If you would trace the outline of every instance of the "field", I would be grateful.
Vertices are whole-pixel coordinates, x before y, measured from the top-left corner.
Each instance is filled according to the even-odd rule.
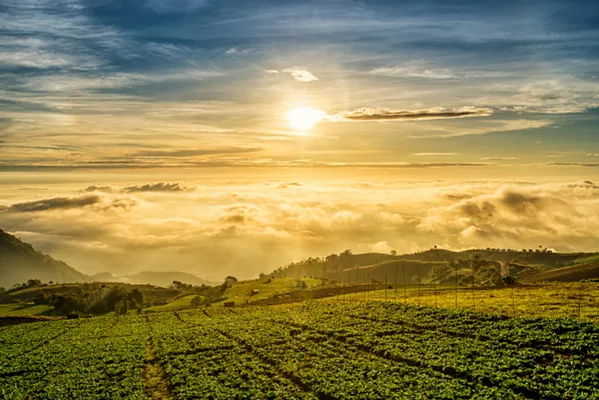
[[[28,317],[42,315],[51,315],[54,307],[50,305],[35,305],[32,303],[27,303],[23,304],[0,304],[0,317]]]
[[[334,302],[358,302],[367,300],[395,302],[411,305],[470,310],[504,316],[558,318],[570,318],[599,323],[599,282],[584,282],[582,283],[552,283],[521,285],[510,287],[486,288],[476,288],[460,287],[457,291],[457,297],[455,287],[436,287],[429,285],[410,285],[405,288],[401,286],[384,290],[368,291],[333,297],[327,300]]]
[[[438,309],[380,302],[351,302],[313,301],[295,305],[271,307],[213,308],[168,312],[34,323],[0,328],[0,398],[7,399],[401,399],[586,399],[597,398],[599,383],[599,325],[563,319],[528,319],[494,316],[460,310]]]

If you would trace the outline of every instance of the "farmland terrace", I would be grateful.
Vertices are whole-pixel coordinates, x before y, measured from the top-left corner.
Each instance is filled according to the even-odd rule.
[[[7,399],[109,398],[114,399],[356,399],[583,399],[596,398],[599,385],[599,325],[567,319],[526,319],[381,302],[338,303],[321,301],[310,301],[305,303],[271,307],[213,308],[33,323],[0,328],[0,397]]]

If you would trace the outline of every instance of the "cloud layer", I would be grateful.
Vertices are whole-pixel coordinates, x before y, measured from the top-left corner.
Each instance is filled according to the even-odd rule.
[[[599,185],[589,181],[555,184],[441,181],[437,182],[350,181],[334,182],[289,182],[235,183],[199,186],[190,183],[150,183],[131,186],[97,185],[98,190],[85,194],[29,201],[15,201],[6,204],[0,213],[0,226],[87,273],[106,271],[119,273],[143,270],[181,270],[217,280],[231,274],[244,278],[250,278],[294,260],[312,256],[321,256],[351,248],[354,252],[385,251],[412,252],[436,246],[457,250],[474,247],[536,248],[541,245],[561,251],[595,251],[599,237],[599,219],[594,211],[599,207]],[[34,194],[28,191],[21,194],[22,199]],[[131,191],[131,187],[145,189]]]

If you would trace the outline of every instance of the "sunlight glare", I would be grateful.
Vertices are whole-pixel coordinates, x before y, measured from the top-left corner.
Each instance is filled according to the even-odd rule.
[[[292,110],[287,113],[286,118],[290,126],[294,129],[298,131],[307,131],[311,129],[317,123],[321,121],[326,117],[326,113],[324,111],[312,108],[305,107],[301,108],[297,108]]]

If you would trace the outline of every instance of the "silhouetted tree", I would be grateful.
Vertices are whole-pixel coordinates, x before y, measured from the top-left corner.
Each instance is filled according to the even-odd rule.
[[[26,284],[26,286],[30,288],[33,287],[37,287],[41,285],[42,284],[41,280],[37,279],[29,279]]]
[[[47,304],[47,298],[45,294],[43,293],[39,293],[41,294],[36,295],[34,299],[34,304],[38,305],[41,304]]]
[[[138,311],[142,309],[143,307],[144,302],[144,298],[143,294],[138,288],[134,288],[131,292],[128,293],[127,298],[128,301],[131,307],[137,309]]]

